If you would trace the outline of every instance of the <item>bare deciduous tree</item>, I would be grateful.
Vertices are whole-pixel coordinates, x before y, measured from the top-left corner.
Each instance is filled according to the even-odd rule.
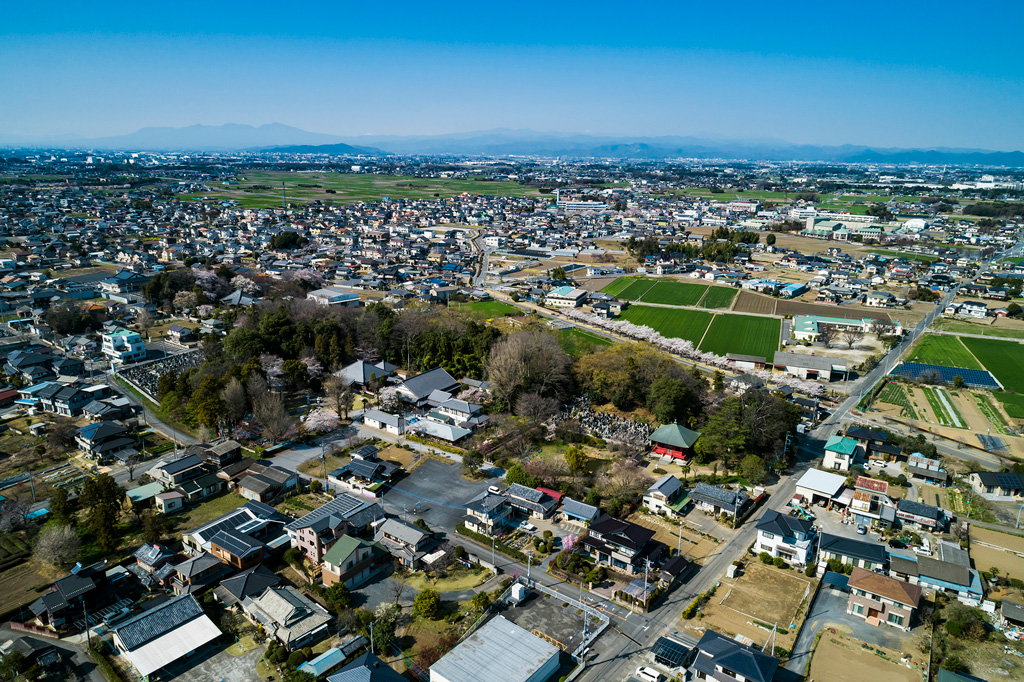
[[[835,328],[829,325],[820,325],[818,333],[818,340],[823,343],[826,348],[831,347],[832,342],[835,340],[836,332]]]
[[[247,410],[247,399],[245,389],[240,380],[235,377],[231,377],[225,386],[221,391],[220,396],[224,405],[224,415],[230,424],[234,424],[243,418]]]
[[[853,327],[845,329],[842,333],[841,338],[851,349],[857,343],[864,338],[865,335],[863,331],[858,328],[851,328]]]
[[[136,320],[137,325],[142,334],[148,338],[148,333],[154,324],[154,320],[149,310],[143,309],[139,314]]]
[[[344,418],[348,418],[348,414],[354,403],[354,394],[341,377],[331,375],[324,380],[323,385],[327,401],[329,406],[334,409],[335,413]]]
[[[80,539],[72,526],[56,524],[48,524],[40,533],[36,540],[34,550],[34,556],[44,562],[56,568],[65,566],[77,560],[80,547]]]
[[[514,406],[519,395],[532,392],[542,396],[568,385],[571,381],[572,360],[561,347],[555,337],[547,333],[523,331],[511,335],[495,343],[491,351],[488,372],[493,398],[497,404],[509,407]]]
[[[285,408],[283,394],[271,392],[267,383],[259,374],[253,374],[246,383],[246,387],[252,407],[253,416],[263,429],[265,437],[273,442],[277,442],[286,435],[293,425],[293,420]]]
[[[140,454],[133,454],[126,458],[125,462],[125,466],[128,471],[130,481],[134,481],[134,473],[137,467],[143,460]]]
[[[517,415],[536,422],[544,422],[558,412],[559,407],[559,403],[557,399],[542,396],[537,393],[532,392],[521,395],[516,401],[515,412]]]

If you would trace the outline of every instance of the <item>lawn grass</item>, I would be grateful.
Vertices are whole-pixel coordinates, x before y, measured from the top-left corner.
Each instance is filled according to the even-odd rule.
[[[1007,414],[1012,418],[1017,419],[1024,419],[1024,395],[1013,393],[999,392],[993,394],[996,399],[999,400]]]
[[[597,335],[585,330],[573,328],[559,330],[558,335],[559,342],[565,352],[576,358],[612,344],[611,340]]]
[[[621,314],[621,319],[640,325],[650,327],[666,337],[681,338],[690,341],[697,345],[711,322],[713,314],[708,312],[685,309],[659,308],[639,305],[631,305]]]
[[[168,517],[175,525],[173,534],[177,536],[194,529],[199,526],[218,518],[238,508],[247,502],[245,498],[232,492],[205,501],[194,507],[185,511],[169,515]]]
[[[700,302],[700,307],[710,309],[728,309],[738,293],[737,289],[729,287],[711,287]]]
[[[967,349],[958,337],[949,335],[925,334],[911,356],[910,361],[920,363],[967,369],[984,369],[981,365]]]
[[[514,306],[497,300],[488,300],[484,301],[478,301],[467,304],[459,304],[460,310],[468,310],[483,317],[491,318],[500,317],[509,314],[521,314],[520,310]]]
[[[491,572],[483,568],[467,569],[463,567],[448,570],[448,576],[432,582],[425,573],[421,571],[401,576],[400,581],[419,592],[428,589],[433,589],[441,593],[471,589],[481,584],[491,577]]]
[[[600,291],[616,297],[638,279],[635,277],[620,277],[605,287]]]
[[[645,303],[650,303],[685,306],[696,306],[708,289],[710,285],[668,281],[661,281],[654,284],[652,288],[644,294],[641,300]]]
[[[984,339],[969,337],[965,337],[961,340],[987,370],[991,372],[1006,390],[1024,394],[1024,346],[1016,342],[992,339]]]
[[[708,329],[700,346],[701,351],[710,352],[723,357],[729,353],[743,354],[766,357],[769,362],[773,360],[774,354],[778,349],[781,330],[781,323],[780,319],[732,314],[717,314]]]

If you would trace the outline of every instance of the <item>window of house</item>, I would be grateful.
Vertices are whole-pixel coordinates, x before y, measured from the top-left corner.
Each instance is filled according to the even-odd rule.
[[[854,604],[852,609],[855,614],[859,615],[863,615],[864,609],[863,605],[859,604]]]
[[[774,539],[775,535],[771,533],[763,532],[762,533],[763,537],[766,539]]]
[[[888,622],[898,626],[902,626],[905,618],[901,615],[893,613],[889,613],[887,618]]]

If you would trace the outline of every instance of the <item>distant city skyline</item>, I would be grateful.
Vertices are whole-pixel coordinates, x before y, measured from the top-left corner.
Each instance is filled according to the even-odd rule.
[[[311,3],[287,5],[254,1],[233,9],[212,4],[182,3],[84,5],[70,2],[7,7],[0,29],[0,135],[34,138],[119,136],[150,126],[284,123],[309,131],[350,137],[362,135],[434,135],[506,128],[611,136],[677,136],[738,140],[778,139],[797,144],[1024,149],[1024,63],[1016,53],[1016,29],[1024,18],[1024,5],[988,6],[934,2],[919,10],[897,2],[794,8],[755,3],[695,4],[550,3],[497,9],[480,3],[390,3],[385,10],[366,4]]]

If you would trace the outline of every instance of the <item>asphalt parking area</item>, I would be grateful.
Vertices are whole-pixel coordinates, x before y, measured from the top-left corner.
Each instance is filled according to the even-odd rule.
[[[848,593],[826,586],[822,586],[801,629],[793,649],[793,654],[785,666],[792,671],[803,672],[816,634],[824,627],[839,626],[855,638],[868,643],[898,651],[904,650],[911,636],[897,629],[885,625],[877,626],[870,625],[863,619],[845,612],[849,597]]]
[[[429,458],[399,481],[383,496],[385,511],[413,523],[418,518],[422,518],[431,529],[452,532],[461,521],[466,512],[466,502],[493,484],[495,480],[470,481],[462,477],[459,465],[443,463]]]
[[[185,682],[249,682],[257,678],[256,665],[265,647],[260,646],[239,656],[230,655],[222,643],[216,643],[202,649],[193,655],[168,666],[159,674],[159,679],[173,680]]]

